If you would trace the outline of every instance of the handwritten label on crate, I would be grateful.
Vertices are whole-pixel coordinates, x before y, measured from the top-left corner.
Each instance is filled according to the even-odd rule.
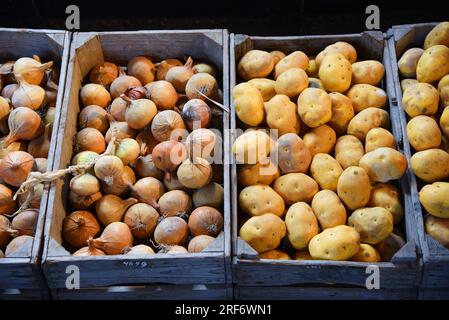
[[[149,264],[147,261],[135,261],[131,260],[129,261],[123,261],[122,264],[125,267],[139,269],[143,269],[151,266]]]

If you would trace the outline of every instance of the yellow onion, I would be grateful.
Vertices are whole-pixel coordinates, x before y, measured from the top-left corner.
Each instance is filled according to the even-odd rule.
[[[89,105],[81,110],[78,117],[79,121],[80,128],[83,129],[88,127],[97,129],[99,131],[104,135],[109,127],[109,122],[106,110],[99,106],[95,105]]]
[[[212,117],[211,110],[209,106],[201,99],[193,99],[186,102],[183,107],[181,115],[186,124],[187,128],[191,131],[195,129],[202,128],[208,128]]]
[[[122,68],[119,68],[119,76],[111,83],[110,87],[110,91],[113,98],[116,98],[125,93],[129,88],[142,86],[141,82],[136,78],[132,76],[128,75],[126,75]]]
[[[15,212],[16,206],[16,201],[13,199],[14,193],[10,188],[3,184],[0,184],[0,215],[8,215],[14,212]],[[2,247],[1,244],[0,247]]]
[[[74,147],[76,152],[87,151],[92,151],[100,154],[104,152],[106,148],[106,142],[104,137],[100,131],[94,128],[88,128],[81,129],[76,135],[76,143]]]
[[[168,217],[159,222],[154,231],[154,239],[157,244],[162,245],[180,245],[184,244],[186,240],[189,233],[188,226],[185,220],[179,217]]]
[[[0,165],[0,177],[8,184],[13,186],[18,187],[27,179],[28,175],[32,170],[34,162],[34,158],[29,153],[22,151],[15,151],[9,153],[5,158],[1,160]]]
[[[156,114],[157,110],[156,106],[151,100],[147,99],[142,99],[132,100],[124,95],[119,96],[127,102],[127,108],[125,112],[125,119],[129,126],[133,129],[142,129],[149,125]]]
[[[191,253],[202,252],[208,245],[212,243],[215,239],[214,237],[207,235],[198,235],[191,239],[188,246],[188,252]]]
[[[91,174],[87,173],[83,173],[85,174],[78,175],[72,178],[70,182],[70,190],[80,196],[90,196],[95,194],[100,191],[100,184],[97,178]]]
[[[168,247],[165,251],[164,249],[164,253],[171,254],[181,254],[188,253],[187,249],[182,246],[176,245],[171,245],[173,246],[168,246]]]
[[[124,218],[124,223],[126,223],[130,229],[134,237],[140,239],[146,239],[150,237],[156,226],[158,222],[159,217],[159,213],[151,205],[144,203],[138,203],[131,206],[126,212]]]
[[[38,85],[34,85],[30,84],[23,79],[19,78],[19,88],[17,88],[12,96],[11,101],[15,108],[21,107],[25,107],[29,108],[33,110],[37,110],[45,104],[46,100],[46,95],[44,89]]]
[[[5,134],[7,134],[9,132],[8,123],[8,119],[11,109],[8,100],[2,97],[0,97],[0,130]]]
[[[132,186],[131,191],[131,195],[136,198],[141,202],[149,204],[157,209],[158,207],[157,202],[161,196],[165,191],[163,184],[158,180],[152,177],[146,177],[140,179]]]
[[[214,150],[217,140],[217,138],[214,132],[208,129],[202,128],[194,130],[190,133],[186,140],[186,148],[191,158],[198,157],[206,159],[210,159],[214,154]]]
[[[47,110],[47,111],[44,118],[43,119],[44,125],[46,125],[54,122],[55,115],[56,111],[56,108],[54,107],[49,107]]]
[[[128,177],[128,179],[132,185],[133,184],[137,181],[135,174],[133,170],[130,166],[124,166],[124,168],[123,175],[129,176]]]
[[[0,215],[0,247],[2,248],[11,241],[12,238],[18,236],[19,232],[16,230],[12,229],[10,222],[6,216]]]
[[[34,242],[34,237],[26,235],[22,235],[15,238],[10,242],[6,248],[5,253],[5,257],[15,256],[19,256],[18,251],[19,253],[23,247],[27,248],[27,252],[23,252],[19,255],[22,256],[28,257],[31,255],[31,251],[33,240]]]
[[[208,73],[197,73],[192,76],[187,83],[185,89],[185,93],[189,99],[200,99],[205,100],[205,98],[197,92],[200,91],[204,95],[212,99],[216,99],[218,92],[218,85],[216,79]]]
[[[139,133],[136,138],[136,140],[140,147],[140,154],[143,156],[150,154],[155,146],[159,143],[158,142],[154,137],[151,132],[150,128],[146,128],[139,132]]]
[[[39,214],[39,211],[36,209],[28,209],[23,211],[16,215],[12,221],[11,225],[13,229],[17,230],[19,232],[19,236],[25,235],[34,236]]]
[[[193,61],[190,56],[184,66],[177,66],[173,67],[168,70],[166,75],[165,80],[171,83],[177,92],[181,93],[185,92],[186,85],[188,81],[194,74],[192,68]]]
[[[144,86],[147,90],[147,98],[154,102],[159,110],[165,110],[174,108],[178,99],[178,95],[175,89],[171,83],[164,80],[154,81]]]
[[[222,206],[224,199],[224,191],[223,187],[219,184],[215,182],[212,182],[207,185],[197,190],[195,190],[192,197],[193,203],[195,207],[206,206],[211,206],[220,209]]]
[[[92,83],[99,84],[104,86],[108,86],[110,84],[117,78],[118,74],[118,70],[117,66],[113,63],[109,62],[103,62],[103,63],[94,67],[90,72],[89,79]]]
[[[66,242],[71,246],[75,248],[80,248],[84,246],[90,237],[96,236],[100,231],[100,227],[96,219],[90,212],[86,211],[76,211],[65,217],[63,225],[63,235]]]
[[[124,253],[125,249],[132,246],[133,238],[130,230],[126,224],[121,222],[113,222],[105,227],[100,237],[93,240],[95,247],[103,251],[108,255],[115,255]]]
[[[44,129],[43,123],[39,115],[34,111],[28,108],[21,107],[13,109],[9,116],[8,120],[8,124],[10,131],[7,137],[3,141],[3,146],[6,147],[10,144],[16,141],[21,140],[32,140],[36,138],[41,135]]]
[[[73,253],[73,256],[79,256],[77,257],[84,256],[104,256],[105,254],[104,252],[96,248],[95,248],[94,244],[93,239],[91,236],[87,241],[87,246],[80,249]]]
[[[57,96],[58,92],[54,90],[45,90],[45,96],[46,106],[49,108],[55,108],[56,104]]]
[[[223,230],[224,221],[223,216],[218,210],[212,207],[207,206],[203,206],[195,209],[190,215],[188,220],[188,224],[190,232],[193,236],[203,235],[207,235],[215,237]]]
[[[113,222],[121,221],[123,216],[128,208],[132,205],[138,202],[135,198],[131,198],[124,200],[115,195],[109,194],[103,196],[98,200],[96,202],[96,212],[98,220],[105,226]]]
[[[146,255],[150,255],[154,254],[154,250],[150,247],[149,246],[140,244],[141,245],[134,246],[127,251],[126,254],[129,255],[139,256]]]
[[[125,197],[130,191],[133,184],[128,173],[124,168],[124,172],[120,175],[116,177],[115,176],[114,183],[110,185],[106,184],[103,180],[101,183],[101,190],[106,194],[111,194],[116,195],[121,197]]]
[[[193,189],[198,189],[204,186],[210,182],[212,178],[212,170],[211,166],[207,160],[197,157],[192,160],[189,158],[187,159],[178,167],[177,174],[179,182],[188,188]]]
[[[106,143],[109,143],[111,139],[112,135],[112,131],[115,130],[115,136],[117,140],[128,138],[136,138],[137,135],[137,131],[129,127],[127,122],[122,122],[112,121],[114,122],[110,122],[110,127],[106,133],[105,138]]]
[[[81,210],[81,211],[85,210],[87,211],[91,210],[94,206],[95,202],[102,197],[102,193],[98,192],[88,196],[81,196],[77,194],[72,191],[70,191],[69,196],[69,202],[71,206],[72,207],[76,210]]]
[[[116,156],[110,155],[106,155],[99,158],[96,162],[94,166],[95,176],[100,180],[105,182],[106,184],[111,185],[114,183],[114,179],[121,176],[123,172],[124,168],[123,162]]]
[[[187,155],[184,145],[179,142],[172,140],[162,142],[155,146],[152,152],[152,159],[156,167],[165,172],[165,178],[169,181],[179,165],[183,162]]]
[[[7,61],[0,65],[0,73],[1,77],[0,78],[4,85],[5,84],[12,84],[16,82],[16,80],[14,77],[13,69],[15,61],[11,60],[9,61]]]
[[[19,84],[15,83],[11,83],[2,88],[1,95],[3,98],[11,100],[12,97],[15,91],[19,88]]]
[[[130,76],[134,76],[136,78],[144,85],[153,81],[155,77],[155,66],[151,60],[142,56],[138,56],[131,59],[128,63],[127,67],[127,71]]]
[[[161,170],[156,167],[152,159],[152,155],[150,153],[149,155],[143,156],[138,157],[133,163],[132,166],[135,172],[140,178],[147,177],[153,177],[159,180],[161,180],[162,179],[164,174]]]
[[[111,96],[109,93],[101,84],[90,83],[83,86],[80,92],[80,96],[81,100],[83,106],[96,105],[101,106],[99,107],[106,108],[110,104],[111,100]]]
[[[33,170],[31,171],[36,171],[42,173],[43,173],[47,172],[47,168],[48,160],[45,158],[35,158],[34,161]]]
[[[42,183],[38,183],[40,184],[35,185],[32,190],[32,194],[29,202],[29,206],[30,208],[39,209],[40,207],[41,200],[44,189],[44,184]],[[28,195],[29,194],[24,193],[20,193],[22,194],[19,194],[18,199],[20,204],[24,203]]]
[[[181,116],[176,112],[172,110],[165,110],[158,113],[154,118],[151,124],[151,131],[154,138],[158,141],[176,140],[177,141],[181,140],[186,133],[184,122]]]
[[[80,166],[93,164],[98,160],[100,156],[98,153],[91,151],[84,151],[77,153],[72,159],[71,163],[73,164],[71,165],[76,165]],[[89,173],[94,174],[94,170],[93,167],[88,170]]]
[[[125,93],[125,97],[126,95],[129,99],[134,100],[142,99],[146,97],[146,88],[144,87],[130,87]]]
[[[130,138],[126,138],[121,140],[120,140],[116,149],[115,154],[123,163],[125,165],[129,164],[133,162],[139,157],[140,151],[140,147],[136,140]]]
[[[127,106],[127,102],[120,97],[116,97],[112,102],[109,109],[110,114],[111,114],[115,121],[125,121],[125,114]]]
[[[4,254],[2,250],[0,248],[0,258],[4,258]]]
[[[17,151],[27,151],[28,149],[28,142],[26,141],[17,141],[7,145],[9,146],[5,148],[1,148],[0,146],[0,159],[2,159],[7,156],[10,152]]]
[[[176,178],[176,174],[173,174],[169,182],[164,176],[163,183],[166,189],[170,191],[175,190],[180,190],[188,192],[189,189],[180,183],[177,177]]]
[[[29,142],[28,147],[28,153],[30,153],[33,157],[40,158],[47,158],[50,147],[52,131],[52,124],[49,124],[45,126],[44,133],[39,137]]]
[[[218,73],[217,74],[217,69],[211,64],[206,63],[202,62],[203,63],[196,63],[192,68],[194,73],[207,73],[211,75],[215,78],[217,77]]]
[[[25,80],[31,84],[38,85],[41,83],[45,75],[46,70],[52,67],[53,61],[48,62],[43,64],[41,62],[29,57],[23,57],[15,61],[13,68],[14,75],[17,80],[21,76]]]
[[[189,214],[192,208],[192,201],[190,197],[186,192],[179,190],[174,190],[166,193],[161,196],[158,202],[159,207],[159,211],[161,215],[166,217],[173,216],[181,216],[185,214]]]
[[[180,60],[176,59],[165,59],[157,64],[157,72],[156,76],[157,80],[165,80],[166,75],[169,69],[176,66],[182,66],[183,64]]]

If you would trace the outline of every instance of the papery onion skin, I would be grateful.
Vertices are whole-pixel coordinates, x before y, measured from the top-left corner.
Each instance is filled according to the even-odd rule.
[[[13,229],[12,228],[10,222],[6,216],[0,215],[0,247],[2,248],[11,241],[12,237],[18,236],[18,231]]]
[[[165,178],[170,181],[172,175],[187,156],[187,153],[184,145],[179,142],[172,140],[159,143],[153,150],[152,153],[152,159],[156,167],[165,172]]]
[[[76,138],[75,152],[88,151],[92,151],[100,154],[104,152],[106,148],[106,144],[105,139],[101,132],[94,128],[84,128],[77,133]]]
[[[166,75],[165,80],[169,82],[173,85],[177,92],[181,93],[185,92],[186,85],[188,81],[193,75],[194,73],[192,69],[193,60],[189,57],[185,65],[183,66],[176,66],[168,70]]]
[[[95,202],[102,197],[102,193],[98,192],[88,196],[81,196],[71,191],[69,194],[69,202],[71,206],[72,207],[76,210],[84,211],[88,211],[94,208],[95,206]]]
[[[16,108],[21,107],[26,107],[36,111],[38,109],[45,104],[46,96],[45,90],[41,87],[37,85],[33,85],[28,83],[24,80],[19,80],[19,88],[17,88],[11,98],[12,103]]]
[[[7,183],[12,186],[19,187],[27,178],[33,167],[34,162],[34,158],[29,153],[22,151],[15,151],[9,153],[5,158],[1,160],[0,165],[0,177]]]
[[[90,71],[89,80],[94,83],[104,85],[102,86],[107,86],[109,85],[117,78],[118,74],[118,70],[117,66],[113,63],[104,61],[102,64],[96,66]]]
[[[189,158],[184,161],[178,168],[177,173],[178,178],[181,184],[191,189],[198,189],[204,186],[210,182],[212,178],[212,168],[210,164],[205,160],[197,157],[193,159],[193,161]]]
[[[169,246],[166,252],[168,254],[181,254],[188,253],[187,249],[182,246],[176,245],[172,245],[174,246]]]
[[[38,221],[39,211],[35,209],[29,209],[21,212],[13,218],[11,225],[13,229],[18,230],[20,236],[24,235],[33,236],[35,235],[35,229]]]
[[[15,238],[10,242],[6,248],[5,253],[5,257],[8,257],[14,254],[21,249],[22,249],[23,246],[28,245],[28,252],[23,254],[28,257],[31,253],[31,246],[34,240],[34,237],[26,235],[22,235],[24,236],[19,236]]]
[[[119,178],[123,174],[124,168],[123,162],[117,156],[111,155],[104,155],[97,160],[94,166],[95,176],[102,181],[109,185],[113,184],[115,178]]]
[[[128,104],[127,108],[125,112],[125,120],[132,129],[142,129],[149,125],[157,113],[157,108],[153,101],[146,99],[130,100],[125,96],[121,94],[121,98],[127,100]]]
[[[79,175],[78,175],[72,178],[69,185],[72,192],[74,192],[80,196],[90,196],[100,191],[100,185],[99,181],[94,175],[87,173]]]
[[[162,183],[158,180],[154,178],[150,177],[147,177],[140,179],[132,186],[131,191],[131,195],[136,198],[141,202],[149,204],[158,210],[158,206],[157,202],[161,196],[161,195],[165,193],[165,189]]]
[[[137,203],[128,208],[124,216],[124,221],[130,229],[134,237],[138,239],[145,239],[150,237],[156,226],[158,222],[159,217],[159,213],[151,205],[144,203]]]
[[[192,207],[192,201],[189,195],[185,192],[181,190],[175,190],[167,192],[160,197],[158,202],[160,214],[167,217],[172,216],[181,216],[185,214],[190,214]]]
[[[103,251],[108,255],[114,255],[123,254],[125,249],[132,246],[133,238],[130,230],[126,224],[121,222],[113,222],[105,227],[100,237],[94,240],[94,246],[99,249]]]
[[[204,95],[212,99],[216,99],[218,92],[218,85],[216,79],[208,73],[197,73],[192,76],[187,83],[185,89],[186,94],[189,99],[195,99],[195,98],[199,99],[206,100],[206,98],[197,92],[200,91]]]
[[[87,246],[80,249],[73,253],[73,256],[79,256],[77,257],[88,256],[102,256],[106,255],[104,252],[94,247],[92,236],[87,242]]]
[[[49,124],[45,126],[45,128],[44,133],[39,137],[35,139],[30,141],[28,145],[28,153],[32,155],[33,157],[38,158],[46,158],[48,157],[48,153],[50,148],[52,131],[52,124]]]
[[[135,172],[138,176],[140,178],[147,177],[151,177],[155,178],[161,181],[164,175],[163,171],[162,171],[156,167],[152,159],[152,154],[147,154],[149,155],[139,157],[133,162],[132,166]]]
[[[154,137],[151,132],[150,128],[146,128],[139,132],[139,133],[136,138],[136,140],[138,143],[140,147],[140,154],[143,156],[150,154],[151,156],[151,153],[154,147],[159,143]]]
[[[194,236],[202,235],[206,235],[216,237],[223,229],[224,221],[223,216],[216,208],[205,206],[196,208],[189,217],[188,224],[190,232]]]
[[[142,56],[138,56],[133,58],[128,62],[127,69],[128,74],[136,78],[144,85],[153,81],[155,77],[155,66],[151,60]]]
[[[13,199],[14,193],[10,188],[3,184],[0,184],[0,215],[4,214],[7,215],[11,214],[11,213],[15,212],[16,206],[16,201]]]
[[[188,227],[186,222],[182,218],[176,217],[167,217],[160,222],[156,227],[154,234],[154,239],[157,244],[168,245],[180,245],[184,244],[187,238],[188,234]]]
[[[193,203],[195,207],[206,206],[211,206],[217,209],[219,209],[222,207],[224,199],[224,191],[223,187],[219,184],[215,182],[212,182],[207,185],[199,189],[195,190],[192,197]]]
[[[185,125],[183,120],[181,116],[176,112],[172,110],[165,110],[158,113],[153,119],[151,126],[151,131],[153,136],[156,140],[160,142],[170,140],[174,140],[178,141],[188,134],[185,129]]]
[[[110,104],[111,100],[111,95],[101,84],[90,83],[83,86],[80,92],[81,101],[83,106],[96,105],[101,106],[99,107],[106,108]]]
[[[44,189],[44,186],[41,182],[33,187],[33,193],[30,199],[28,206],[31,208],[38,209],[40,208],[41,200]],[[23,204],[26,199],[28,195],[27,193],[20,193],[18,199],[20,204]]]
[[[165,59],[157,64],[157,72],[156,76],[157,80],[165,80],[166,74],[170,68],[177,66],[182,66],[183,64],[180,60],[176,59]]]
[[[215,238],[211,236],[205,235],[198,235],[191,239],[188,246],[188,252],[190,253],[194,253],[201,252],[209,245],[215,240]]]
[[[147,90],[147,95],[146,93],[147,98],[154,102],[156,105],[158,110],[164,110],[173,109],[176,104],[178,99],[178,95],[175,89],[171,83],[164,80],[152,82],[144,86]]]
[[[114,128],[116,128],[116,132],[115,136],[117,140],[128,138],[136,138],[137,134],[137,130],[131,129],[127,123],[128,122],[115,122],[111,123],[110,127],[106,133],[105,138],[106,143],[109,143],[112,137],[112,132]]]
[[[132,205],[138,202],[135,198],[131,198],[124,200],[117,196],[109,194],[110,195],[105,195],[96,202],[96,212],[98,220],[105,226],[111,223],[116,222],[120,222],[127,209]]]
[[[191,99],[184,104],[181,115],[186,124],[187,128],[191,131],[195,129],[202,128],[208,128],[212,117],[211,110],[209,106],[203,100],[199,99]]]
[[[136,160],[140,153],[140,147],[136,140],[130,138],[126,138],[121,140],[120,140],[116,149],[115,154],[117,157],[121,159],[124,165],[128,165]]]
[[[89,238],[97,235],[100,231],[100,226],[98,222],[94,216],[90,212],[86,211],[75,211],[66,217],[63,224],[63,234],[65,241],[73,247],[78,248],[85,246],[86,242]]]
[[[121,122],[125,121],[125,115],[127,104],[127,102],[118,96],[117,98],[115,98],[110,106],[109,112],[116,121],[121,121]]]
[[[36,138],[41,135],[44,129],[43,123],[39,115],[34,111],[28,108],[21,107],[13,109],[9,116],[8,121],[8,125],[10,132],[7,137],[4,138],[3,143],[3,147],[6,147],[13,142],[20,140],[31,140]]]
[[[126,254],[128,255],[139,256],[146,255],[150,255],[155,254],[154,250],[150,247],[145,245],[140,245],[134,246],[127,251]]]
[[[96,105],[89,105],[82,109],[78,116],[80,128],[83,129],[88,127],[97,129],[99,131],[104,135],[109,127],[109,123],[107,115],[107,111],[101,107]]]
[[[15,78],[21,77],[31,84],[38,85],[40,84],[45,75],[45,71],[53,66],[53,61],[48,62],[43,64],[36,60],[32,58],[26,57],[22,57],[15,61],[13,69],[14,74]]]
[[[132,76],[126,75],[123,71],[123,69],[119,68],[119,76],[111,83],[110,87],[110,91],[112,98],[116,98],[125,93],[127,89],[134,87],[138,87],[142,86],[141,82],[136,78]]]

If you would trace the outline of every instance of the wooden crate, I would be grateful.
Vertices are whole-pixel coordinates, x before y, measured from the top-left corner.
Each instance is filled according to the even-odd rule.
[[[366,290],[365,283],[367,277],[366,268],[369,264],[354,262],[275,260],[259,259],[256,251],[238,237],[237,222],[238,207],[237,202],[239,188],[237,184],[237,169],[234,160],[231,169],[231,198],[233,253],[233,281],[237,285],[236,296],[247,299],[254,298],[273,298],[272,290],[278,290],[281,298],[299,299],[308,298],[394,298],[404,299],[416,297],[415,287],[420,268],[416,251],[417,236],[412,204],[408,190],[407,178],[403,177],[399,182],[404,204],[404,227],[406,235],[406,243],[395,255],[390,262],[376,263],[380,271],[380,290]],[[309,55],[315,55],[326,46],[337,41],[347,41],[356,47],[360,59],[375,59],[383,62],[386,70],[386,78],[381,85],[389,94],[391,126],[398,145],[398,150],[403,151],[402,134],[395,98],[388,58],[388,49],[384,44],[384,35],[380,32],[364,32],[360,34],[321,36],[280,37],[257,37],[231,34],[230,47],[230,86],[231,90],[237,82],[236,75],[236,61],[250,49],[281,50],[287,53],[300,49]],[[235,116],[233,103],[231,100],[231,129],[239,126]],[[231,142],[236,138],[235,134],[231,138]]]
[[[21,299],[44,298],[49,296],[40,266],[40,259],[42,248],[42,234],[45,217],[48,194],[48,187],[43,192],[34,241],[30,247],[25,247],[13,257],[9,257],[0,259],[0,299]],[[60,67],[60,79],[58,84],[59,88],[56,105],[57,112],[61,109],[65,80],[65,75],[68,59],[71,33],[65,31],[53,30],[41,30],[0,28],[0,61],[14,60],[20,57],[38,55],[44,61],[52,60]],[[51,170],[53,164],[58,120],[55,116],[47,169]]]
[[[170,291],[170,298],[177,299],[189,296],[193,298],[222,298],[231,296],[230,283],[230,217],[229,200],[224,200],[224,232],[207,248],[202,253],[177,255],[161,254],[143,258],[123,255],[82,258],[71,256],[61,245],[61,232],[63,220],[66,215],[67,181],[58,181],[51,186],[48,204],[48,213],[45,225],[43,259],[43,270],[54,298],[90,298],[94,296],[105,298],[128,298],[132,297],[149,298],[165,298]],[[155,58],[180,57],[190,54],[193,58],[212,62],[219,68],[222,78],[218,79],[223,91],[224,105],[228,105],[228,30],[192,30],[190,31],[147,31],[123,32],[75,33],[71,48],[66,90],[58,135],[58,142],[53,169],[65,168],[70,162],[72,155],[72,140],[77,130],[77,115],[80,110],[79,101],[79,93],[83,80],[90,70],[105,59],[123,64],[133,57],[140,55],[150,55]],[[81,277],[80,282],[81,290],[66,290],[65,282],[67,277],[65,270],[68,265],[75,265],[79,267]],[[229,199],[229,166],[223,165],[225,199]],[[229,146],[228,137],[224,134],[224,160],[228,163]],[[229,128],[229,115],[224,111],[222,129]],[[119,286],[139,286],[138,290],[126,288],[120,291]],[[192,285],[197,285],[205,290],[198,290]]]
[[[423,270],[419,285],[419,297],[423,299],[449,298],[449,250],[443,246],[437,241],[425,233],[423,216],[426,212],[419,202],[418,192],[422,185],[418,178],[415,175],[411,169],[408,176],[410,187],[411,198],[413,202],[417,231],[419,235],[419,249],[423,259]],[[419,24],[394,26],[388,31],[388,43],[392,68],[392,72],[396,89],[398,105],[402,124],[404,140],[404,150],[409,162],[412,155],[412,150],[410,146],[406,132],[407,119],[402,104],[402,92],[400,86],[400,80],[398,69],[397,61],[402,54],[408,49],[412,47],[422,47],[424,42],[425,37],[428,33],[437,23],[436,22]]]

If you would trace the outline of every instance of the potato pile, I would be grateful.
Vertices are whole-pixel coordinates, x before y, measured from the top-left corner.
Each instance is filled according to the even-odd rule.
[[[81,173],[72,177],[70,183],[69,201],[72,211],[67,213],[62,230],[65,247],[75,256],[114,255],[118,254],[139,255],[149,255],[157,253],[168,253],[172,254],[200,252],[213,242],[223,229],[224,219],[221,212],[223,203],[223,190],[219,166],[214,163],[214,149],[222,144],[220,130],[207,129],[222,123],[222,111],[213,105],[209,106],[205,97],[220,101],[221,95],[217,81],[218,71],[212,64],[200,62],[194,64],[191,57],[184,63],[177,59],[167,59],[155,64],[149,57],[139,56],[130,60],[125,68],[108,61],[94,67],[89,73],[87,83],[80,90],[81,111],[78,116],[79,129],[74,140],[74,154],[71,164],[80,168]]]
[[[403,215],[400,193],[394,182],[405,174],[407,166],[406,157],[396,150],[396,142],[391,132],[389,114],[386,110],[387,94],[379,87],[384,75],[384,65],[374,60],[357,61],[357,50],[347,42],[337,42],[326,47],[316,57],[308,56],[303,51],[295,51],[287,55],[280,51],[249,50],[238,62],[237,72],[242,82],[234,87],[233,92],[235,111],[245,131],[234,141],[233,152],[238,165],[239,198],[239,236],[256,250],[261,258],[309,260],[317,259],[368,262],[388,261],[405,242],[399,231],[394,231],[394,226],[401,222]]]
[[[423,48],[411,48],[404,52],[398,62],[399,72],[402,78],[401,85],[403,96],[402,102],[404,110],[408,117],[408,121],[406,131],[410,144],[414,151],[411,161],[411,165],[415,174],[421,181],[423,185],[419,193],[420,202],[429,214],[425,218],[425,229],[427,233],[446,247],[449,248],[449,145],[449,22],[442,22],[432,29],[426,37]]]
[[[42,184],[38,184],[27,194],[21,193],[16,201],[13,196],[27,178],[30,172],[37,171],[43,173],[47,171],[47,160],[50,144],[58,86],[59,73],[52,60],[43,64],[38,56],[31,57],[22,57],[14,61],[7,61],[0,65],[0,131],[2,136],[0,140],[0,257],[17,256],[28,256],[32,253],[20,249],[24,247],[31,248],[37,222],[42,193],[44,188]]]

